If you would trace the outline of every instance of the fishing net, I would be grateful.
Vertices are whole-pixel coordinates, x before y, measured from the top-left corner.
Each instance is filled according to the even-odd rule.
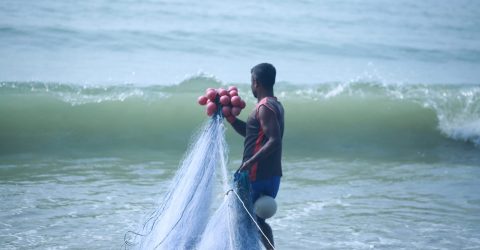
[[[136,231],[130,231],[125,234],[125,249],[203,249],[207,250],[222,249],[260,249],[258,232],[251,217],[252,206],[249,191],[250,185],[246,173],[236,173],[233,184],[229,184],[226,166],[228,149],[225,139],[223,119],[220,115],[216,115],[203,125],[194,141],[190,146],[162,202],[148,217],[142,225]],[[226,194],[218,209],[211,217],[210,215],[217,166],[221,169],[223,188]]]

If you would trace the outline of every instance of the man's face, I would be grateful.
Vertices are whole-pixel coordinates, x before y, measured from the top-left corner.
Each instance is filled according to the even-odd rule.
[[[257,85],[256,80],[253,74],[251,76],[251,87],[252,93],[255,98],[257,98]]]

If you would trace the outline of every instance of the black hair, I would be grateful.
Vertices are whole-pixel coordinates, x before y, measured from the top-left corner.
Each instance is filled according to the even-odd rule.
[[[274,66],[272,64],[268,63],[261,63],[251,68],[251,73],[258,83],[267,89],[273,89],[273,87],[275,83],[276,74],[276,70]]]

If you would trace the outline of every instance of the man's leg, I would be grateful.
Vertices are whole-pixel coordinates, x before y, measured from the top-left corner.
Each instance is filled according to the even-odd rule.
[[[273,234],[271,227],[268,225],[264,219],[257,217],[257,221],[260,227],[265,235],[261,234],[261,239],[264,246],[267,250],[273,250],[274,243]],[[267,236],[267,238],[264,237]],[[268,237],[268,241],[267,239]]]
[[[280,176],[274,176],[269,180],[265,180],[254,182],[252,184],[252,201],[254,202],[262,195],[267,195],[275,198],[278,192],[280,183]],[[270,226],[266,223],[265,219],[263,219],[257,216],[257,221],[262,231],[267,237],[266,239],[260,232],[261,239],[263,244],[267,250],[272,250],[274,245],[273,231]],[[267,240],[268,237],[268,242]]]

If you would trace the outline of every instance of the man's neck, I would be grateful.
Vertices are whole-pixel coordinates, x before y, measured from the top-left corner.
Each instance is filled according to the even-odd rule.
[[[257,93],[257,100],[258,102],[265,98],[266,97],[274,97],[274,94],[273,89],[272,91],[268,91]]]

